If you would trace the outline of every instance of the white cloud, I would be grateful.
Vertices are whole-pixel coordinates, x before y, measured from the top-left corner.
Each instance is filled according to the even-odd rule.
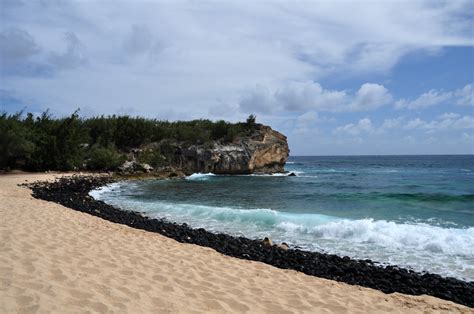
[[[428,107],[440,104],[444,102],[452,97],[452,92],[446,92],[431,90],[430,91],[421,95],[415,100],[411,100],[403,99],[399,100],[395,103],[395,107],[398,109],[406,108],[411,109],[419,109]]]
[[[310,112],[307,112],[298,116],[296,120],[298,124],[307,126],[315,123],[319,120],[320,120],[318,113],[313,111],[308,111]]]
[[[456,90],[453,95],[456,97],[456,103],[457,105],[468,106],[474,106],[474,89],[472,84],[467,84],[464,88]]]
[[[429,133],[446,130],[470,129],[474,129],[474,117],[466,115],[462,116],[458,114],[448,113],[449,114],[444,114],[435,119],[431,121],[425,121],[419,118],[409,120],[403,128],[403,129],[408,130],[413,130],[417,129],[424,130]]]
[[[407,122],[405,126],[403,128],[407,130],[410,130],[420,128],[424,128],[427,124],[427,123],[419,118],[418,118],[411,120]]]
[[[270,108],[281,110],[293,111],[310,110],[317,111],[340,112],[365,111],[372,110],[391,102],[392,97],[388,90],[382,85],[371,83],[364,83],[355,94],[351,94],[344,90],[332,90],[324,89],[319,83],[307,81],[305,82],[290,82],[273,92],[266,88],[258,86],[246,94],[240,103],[241,109],[246,112],[253,107],[256,112],[270,112]]]
[[[57,112],[69,112],[78,106],[95,108],[102,113],[116,112],[120,108],[134,107],[138,114],[157,115],[172,109],[187,116],[200,117],[222,103],[237,105],[244,98],[244,107],[250,109],[253,97],[266,97],[259,90],[255,96],[249,95],[256,85],[266,86],[271,94],[279,91],[277,105],[282,106],[282,102],[299,110],[324,110],[328,111],[369,110],[388,103],[389,93],[381,87],[368,85],[355,92],[325,89],[305,82],[319,81],[331,75],[353,76],[362,73],[380,73],[389,70],[406,55],[415,52],[428,52],[450,46],[473,46],[470,18],[464,14],[470,6],[470,2],[457,1],[433,4],[427,1],[399,2],[375,2],[365,5],[354,2],[235,2],[149,1],[136,3],[129,1],[88,1],[66,2],[25,1],[14,5],[3,4],[1,30],[20,28],[29,34],[18,47],[28,57],[35,56],[40,65],[20,77],[9,72],[2,79],[3,88],[20,93],[21,98]],[[274,107],[268,103],[259,110],[269,113]],[[78,41],[71,36],[65,42],[62,38],[64,33],[73,34]]]
[[[353,135],[357,135],[363,133],[363,132],[386,136],[388,132],[395,134],[400,131],[409,132],[421,131],[426,134],[431,134],[437,132],[450,132],[459,130],[474,129],[474,117],[451,112],[442,114],[430,121],[428,121],[418,118],[406,119],[408,118],[402,116],[400,117],[385,119],[378,127],[374,126],[371,120],[367,118],[359,120],[357,124],[352,123],[336,128],[334,133],[345,133]]]
[[[344,134],[344,133],[352,135],[358,135],[362,133],[368,133],[372,131],[373,131],[372,123],[370,119],[368,118],[364,118],[359,120],[357,124],[352,124],[352,123],[342,126],[336,128],[334,132],[334,133],[339,134]]]
[[[393,129],[398,128],[401,126],[404,119],[403,117],[397,117],[399,118],[385,119],[381,127],[383,129]]]
[[[453,121],[451,125],[453,128],[458,129],[474,129],[474,117],[470,116],[463,116],[463,117]]]
[[[447,119],[455,119],[460,117],[461,115],[459,113],[455,113],[451,112],[449,113],[445,113],[438,116],[438,119],[444,120]]]
[[[471,84],[466,84],[464,88],[453,91],[447,91],[435,90],[433,89],[428,92],[424,93],[417,98],[413,100],[401,99],[394,103],[397,109],[407,108],[408,109],[421,109],[450,102],[459,105],[474,105],[473,100],[473,94],[474,92]]]
[[[263,113],[267,113],[272,111],[276,105],[274,100],[274,96],[271,93],[268,88],[260,85],[257,85],[254,89],[245,93],[240,101],[239,105],[242,112],[251,113],[256,113],[254,112]]]
[[[392,97],[386,88],[382,85],[370,83],[364,83],[356,93],[355,98],[350,106],[354,111],[369,110],[375,109],[379,107],[387,104],[392,101]]]
[[[291,82],[275,92],[275,100],[287,110],[293,111],[309,109],[332,111],[337,111],[340,106],[346,104],[348,96],[345,91],[334,91],[325,89],[318,83],[308,81],[304,82]]]

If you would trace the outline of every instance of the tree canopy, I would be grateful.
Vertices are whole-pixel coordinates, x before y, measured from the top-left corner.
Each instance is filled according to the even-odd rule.
[[[77,111],[67,117],[55,118],[47,111],[37,116],[30,113],[25,114],[21,112],[14,114],[0,113],[0,169],[11,169],[15,168],[33,171],[86,169],[97,170],[113,170],[124,160],[124,156],[130,149],[167,139],[188,144],[205,144],[213,141],[230,142],[240,135],[249,133],[255,126],[255,116],[251,115],[245,123],[231,123],[221,120],[215,122],[205,119],[170,122],[170,121],[138,117],[109,115],[86,118],[81,117]],[[147,157],[156,165],[164,159],[156,152]]]

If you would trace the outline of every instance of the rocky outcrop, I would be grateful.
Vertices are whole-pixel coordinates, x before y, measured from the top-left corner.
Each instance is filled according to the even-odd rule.
[[[140,163],[135,160],[129,160],[131,161],[126,161],[118,168],[119,172],[124,173],[132,174],[138,172],[150,173],[154,170],[151,166],[145,163]]]
[[[126,175],[142,173],[163,176],[163,173],[179,177],[195,173],[235,174],[274,173],[284,172],[284,166],[289,155],[289,150],[286,136],[267,126],[256,124],[253,129],[246,134],[238,136],[231,142],[216,141],[208,143],[191,145],[173,140],[167,139],[162,141],[149,144],[143,147],[130,150],[127,157],[127,161],[119,168],[119,172]],[[144,156],[148,156],[149,160],[160,160],[161,166],[148,164],[142,160],[147,160]]]
[[[214,142],[209,145],[199,145],[185,146],[176,144],[174,154],[174,163],[186,173],[192,173],[201,172],[205,173],[210,172],[217,174],[240,174],[263,173],[273,173],[284,172],[284,166],[289,155],[289,150],[286,136],[278,132],[267,126],[257,124],[254,130],[247,136],[239,136],[231,143]]]

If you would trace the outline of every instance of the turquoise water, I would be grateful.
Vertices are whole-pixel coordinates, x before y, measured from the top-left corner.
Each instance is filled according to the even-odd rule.
[[[152,217],[163,217],[176,222],[185,222],[194,227],[203,227],[210,231],[221,232],[253,238],[271,237],[278,242],[285,242],[305,249],[338,254],[364,259],[368,258],[384,264],[394,264],[422,271],[427,271],[474,281],[474,156],[349,156],[345,157],[290,157],[285,170],[296,173],[296,177],[280,175],[220,176],[209,174],[195,174],[183,180],[155,180],[117,183],[92,193],[94,197],[128,210],[141,211]]]

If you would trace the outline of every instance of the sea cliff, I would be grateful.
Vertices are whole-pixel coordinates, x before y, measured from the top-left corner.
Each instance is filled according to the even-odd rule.
[[[211,172],[217,174],[241,174],[264,173],[279,173],[284,172],[284,167],[289,155],[289,149],[286,136],[274,130],[270,127],[257,123],[251,132],[237,136],[232,142],[225,142],[218,140],[207,143],[190,145],[186,143],[168,139],[146,145],[140,148],[131,150],[127,160],[120,168],[121,172],[127,174],[140,172],[151,173],[168,172],[177,176],[181,175],[201,172],[206,173]],[[166,166],[154,169],[147,164],[139,162],[144,154],[153,154],[158,151],[164,156]]]

